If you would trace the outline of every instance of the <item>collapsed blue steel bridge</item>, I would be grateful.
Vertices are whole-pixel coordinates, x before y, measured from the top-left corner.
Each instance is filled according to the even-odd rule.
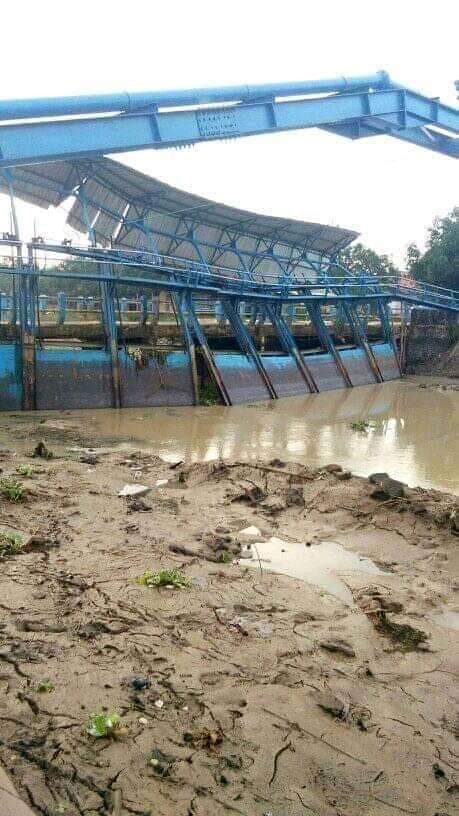
[[[107,157],[112,153],[186,146],[211,141],[315,127],[352,139],[387,135],[454,158],[459,157],[459,111],[392,82],[384,71],[374,75],[305,82],[144,93],[0,101],[0,191],[10,196],[11,226],[0,241],[0,271],[12,281],[8,327],[0,349],[0,409],[131,406],[199,403],[203,376],[211,379],[223,404],[227,404],[378,382],[400,376],[400,362],[391,320],[390,303],[420,305],[459,314],[459,292],[420,284],[402,277],[354,276],[337,262],[338,253],[358,235],[350,230],[247,212],[178,190]],[[101,347],[50,346],[40,323],[40,284],[51,278],[64,289],[69,280],[99,286],[104,343]],[[141,290],[146,319],[149,299],[167,292],[184,342],[182,349],[130,349],[124,341],[119,292]],[[36,236],[30,241],[23,241],[15,207],[16,197],[44,208],[69,205],[68,226],[87,236],[86,243],[50,242]],[[238,348],[235,353],[212,350],[198,310],[202,302],[210,303],[230,327]],[[291,327],[299,309],[313,325],[320,347],[309,354],[300,349]],[[257,319],[270,322],[278,339],[280,352],[268,354],[256,346],[251,328]],[[352,346],[340,349],[334,342],[327,317],[332,313],[348,325],[353,338]],[[368,340],[367,323],[371,316],[380,320],[381,338],[378,343]]]

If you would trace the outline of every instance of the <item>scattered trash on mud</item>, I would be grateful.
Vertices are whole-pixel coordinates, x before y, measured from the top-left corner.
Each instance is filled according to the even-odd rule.
[[[193,816],[335,814],[385,816],[391,811],[425,814],[453,812],[458,791],[454,772],[457,729],[455,716],[457,629],[439,623],[442,613],[457,614],[456,524],[459,511],[457,498],[431,490],[411,489],[387,473],[359,479],[335,463],[319,468],[279,461],[169,463],[146,451],[100,449],[96,439],[81,440],[81,448],[70,453],[54,428],[49,430],[55,455],[40,457],[32,474],[18,471],[16,451],[2,452],[2,478],[24,478],[24,501],[0,495],[0,692],[0,760],[33,814]],[[295,575],[273,573],[261,549],[269,544],[280,562],[296,551],[301,564],[312,565],[322,552],[346,596]],[[45,450],[49,432],[40,424]]]

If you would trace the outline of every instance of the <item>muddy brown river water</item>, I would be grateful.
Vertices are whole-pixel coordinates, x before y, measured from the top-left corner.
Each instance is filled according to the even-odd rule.
[[[335,461],[360,476],[382,470],[412,486],[432,487],[459,494],[459,387],[457,381],[428,378],[412,378],[377,385],[284,399],[268,403],[256,403],[228,408],[224,406],[133,409],[64,412],[65,418],[98,438],[101,444],[118,440],[121,446],[135,446],[152,451],[170,460],[205,461],[219,458],[248,460],[277,457],[316,466]],[[352,431],[351,424],[359,421],[369,422],[371,426],[366,432]]]

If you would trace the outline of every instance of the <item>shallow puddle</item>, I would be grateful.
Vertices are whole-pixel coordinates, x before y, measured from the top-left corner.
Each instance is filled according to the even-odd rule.
[[[383,573],[370,559],[362,557],[345,549],[342,545],[332,541],[326,541],[308,546],[304,544],[285,541],[276,537],[272,537],[266,542],[252,544],[253,558],[240,562],[256,568],[261,567],[270,571],[289,575],[321,588],[348,604],[353,605],[352,593],[340,576],[349,572],[357,572],[375,575]]]

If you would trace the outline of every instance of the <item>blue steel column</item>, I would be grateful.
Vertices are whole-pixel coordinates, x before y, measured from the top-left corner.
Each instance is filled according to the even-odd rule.
[[[188,324],[188,313],[191,306],[192,293],[183,293],[178,295],[171,295],[184,337],[190,363],[194,405],[199,405],[199,382],[197,368],[195,343]]]
[[[380,371],[372,350],[366,336],[366,333],[359,316],[354,305],[344,302],[343,305],[344,312],[351,328],[356,343],[364,352],[371,370],[375,378],[376,382],[383,383],[383,378]]]
[[[120,408],[122,404],[121,395],[120,367],[119,363],[118,340],[118,331],[116,321],[116,313],[114,301],[115,293],[115,285],[113,281],[105,281],[101,280],[101,304],[104,328],[111,361],[112,382],[113,400],[115,408]],[[99,270],[102,275],[113,276],[113,269],[111,264],[99,264]]]
[[[315,380],[302,355],[288,326],[281,313],[282,306],[280,305],[269,305],[265,307],[268,316],[277,333],[284,351],[292,357],[301,373],[311,392],[317,393],[319,389]]]
[[[397,346],[389,311],[388,303],[379,299],[377,301],[377,308],[379,313],[385,341],[391,345],[400,375],[402,377],[402,372],[400,356]]]
[[[20,274],[19,283],[19,310],[22,359],[22,405],[24,410],[34,410],[36,406],[36,351],[35,347],[36,325],[36,304],[37,286],[36,277],[33,273],[34,269],[34,262],[32,248],[28,247],[28,262],[27,267],[22,266],[22,269],[27,269],[27,274]]]
[[[22,406],[24,410],[34,410],[36,406],[36,369],[35,340],[36,328],[35,313],[36,277],[31,274],[23,274],[24,266],[22,251],[22,246],[19,242],[16,246],[16,262],[20,273],[18,284],[19,306],[19,324],[22,374]],[[10,171],[6,170],[3,173],[7,181],[9,192],[11,214],[16,242],[20,240],[19,224],[16,211],[13,181]],[[33,250],[29,246],[28,251],[28,269],[31,273],[34,268]],[[15,289],[15,302],[16,300],[16,287]],[[13,310],[16,311],[16,303]]]
[[[191,297],[190,297],[187,304],[186,315],[188,325],[200,347],[203,356],[209,371],[218,389],[224,404],[228,406],[232,404],[231,399],[224,383],[207,342],[207,340],[196,315]]]
[[[236,339],[242,350],[248,357],[252,359],[268,391],[269,395],[272,399],[276,399],[278,396],[276,391],[263,364],[261,357],[256,349],[252,339],[241,319],[238,309],[238,304],[228,299],[222,301],[224,311],[233,329]]]
[[[339,371],[340,372],[347,387],[352,387],[353,385],[348,372],[340,355],[335,346],[329,333],[321,312],[320,303],[309,303],[306,307],[313,325],[316,331],[319,340],[323,348],[331,354]]]

